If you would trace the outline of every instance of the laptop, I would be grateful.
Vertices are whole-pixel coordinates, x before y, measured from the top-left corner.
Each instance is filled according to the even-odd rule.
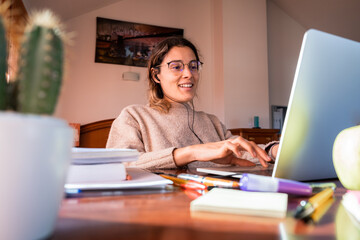
[[[232,166],[219,168],[197,168],[197,172],[226,176],[241,177],[241,173],[245,172],[301,181],[306,181],[337,178],[332,159],[332,150],[334,141],[339,132],[346,128],[360,124],[360,43],[313,29],[305,33],[299,57],[282,132],[277,158],[273,169],[259,166],[252,168],[236,167]]]
[[[283,128],[277,157],[272,175],[274,177],[303,181],[335,178],[337,177],[332,160],[332,150],[334,141],[339,132],[346,128],[360,124],[360,43],[316,30],[311,29],[305,33],[298,61]]]

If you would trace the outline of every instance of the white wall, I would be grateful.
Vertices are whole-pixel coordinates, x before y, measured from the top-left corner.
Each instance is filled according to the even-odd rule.
[[[269,128],[269,106],[267,52],[267,33],[266,10],[266,0],[224,0],[223,9],[224,76],[225,108],[225,123],[229,128],[242,127],[253,127],[253,122],[252,118],[256,115],[260,117],[260,127],[265,128]]]
[[[125,0],[74,18],[66,22],[67,30],[77,33],[69,52],[68,71],[56,115],[72,122],[78,122],[82,124],[109,118],[115,118],[125,106],[136,103],[145,104],[147,100],[146,68],[134,67],[119,65],[95,63],[96,17],[101,17],[184,29],[184,35],[196,44],[199,49],[204,65],[198,90],[198,97],[195,102],[196,109],[216,114],[229,128],[242,127],[249,127],[250,119],[255,115],[259,115],[261,127],[267,128],[269,124],[269,99],[268,95],[266,29],[266,0],[187,0],[179,1],[157,0]],[[130,70],[140,73],[140,81],[135,82],[121,80],[122,73]]]
[[[296,67],[304,33],[305,33],[306,29],[280,9],[278,6],[271,1],[267,1],[267,11],[268,33],[269,83],[270,106],[272,105],[287,106],[295,72]]]

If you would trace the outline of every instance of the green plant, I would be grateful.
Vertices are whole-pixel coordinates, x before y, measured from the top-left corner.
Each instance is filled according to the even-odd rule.
[[[63,78],[64,54],[63,40],[61,26],[58,20],[50,11],[46,10],[32,15],[26,28],[20,48],[17,74],[14,82],[7,82],[6,77],[7,67],[7,48],[6,33],[3,18],[0,18],[0,110],[13,110],[24,113],[43,114],[52,115],[56,106]]]

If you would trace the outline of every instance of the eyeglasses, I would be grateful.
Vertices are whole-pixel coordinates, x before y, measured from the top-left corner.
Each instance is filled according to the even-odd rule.
[[[166,63],[171,71],[176,74],[179,74],[184,70],[185,66],[186,65],[187,65],[189,69],[192,74],[197,74],[201,71],[201,67],[203,63],[199,61],[195,60],[190,61],[188,64],[185,64],[180,60],[176,60]],[[159,67],[163,65],[158,65]]]

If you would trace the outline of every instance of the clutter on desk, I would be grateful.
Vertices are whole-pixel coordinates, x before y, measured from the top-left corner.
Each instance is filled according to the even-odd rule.
[[[212,186],[229,188],[240,189],[246,191],[269,192],[278,192],[298,195],[307,196],[311,196],[313,192],[312,188],[309,184],[297,181],[285,179],[275,178],[269,176],[265,176],[247,173],[242,173],[240,177],[240,181],[227,180],[216,178],[191,174],[179,174],[177,177],[179,178],[196,181],[200,182],[208,186]]]

